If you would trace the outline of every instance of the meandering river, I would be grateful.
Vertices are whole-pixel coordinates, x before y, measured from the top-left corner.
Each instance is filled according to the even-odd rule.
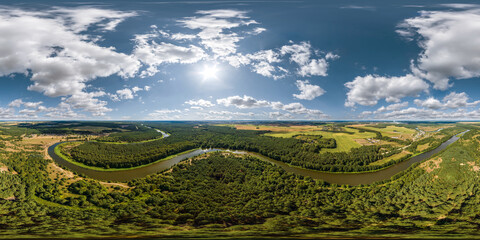
[[[357,173],[331,173],[305,169],[288,165],[282,162],[271,159],[260,154],[242,151],[232,151],[235,153],[252,155],[262,160],[276,165],[282,168],[286,171],[304,176],[308,176],[314,179],[321,179],[330,183],[354,185],[367,184],[388,179],[400,172],[405,170],[413,164],[424,160],[441,151],[451,144],[458,140],[463,133],[468,132],[468,130],[454,136],[435,149],[418,155],[400,163],[375,172]],[[146,166],[133,169],[117,171],[99,171],[81,167],[65,160],[54,152],[55,147],[62,143],[57,143],[49,147],[48,153],[56,163],[69,169],[95,179],[106,181],[114,181],[123,182],[153,174],[168,169],[183,160],[209,152],[218,151],[226,151],[221,149],[200,149],[187,153],[179,155],[169,159],[151,164]],[[170,135],[160,132],[166,137]]]

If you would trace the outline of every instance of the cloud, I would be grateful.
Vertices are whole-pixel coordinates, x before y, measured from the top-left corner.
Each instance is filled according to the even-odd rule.
[[[328,63],[326,59],[337,59],[339,56],[332,53],[327,53],[325,58],[315,59],[311,59],[312,52],[312,48],[310,42],[301,42],[300,44],[296,44],[286,45],[281,47],[280,51],[282,55],[290,54],[290,61],[297,63],[299,67],[297,71],[298,74],[303,77],[310,76],[327,76]]]
[[[253,72],[263,76],[268,77],[275,79],[279,79],[285,77],[285,71],[281,71],[280,66],[274,66],[274,64],[283,61],[280,58],[280,53],[277,51],[271,50],[263,50],[250,54],[238,54],[230,56],[225,57],[226,61],[232,66],[237,68],[244,65],[250,66]]]
[[[87,29],[112,30],[121,21],[135,14],[131,12],[123,12],[97,9],[93,8],[57,8],[42,13],[10,8],[0,10],[0,61],[0,76],[5,76],[16,73],[26,74],[33,83],[27,89],[37,91],[51,97],[68,96],[72,99],[77,99],[85,94],[86,82],[102,77],[107,77],[115,74],[125,78],[134,76],[141,64],[134,57],[121,53],[116,52],[113,47],[104,47],[97,45],[93,36],[80,33]],[[99,109],[102,109],[103,102],[97,101]],[[83,110],[90,112],[91,108]],[[98,113],[98,109],[93,111]]]
[[[60,18],[65,22],[71,24],[67,24],[72,31],[79,33],[87,30],[90,26],[95,25],[101,30],[106,31],[112,31],[116,28],[118,24],[122,22],[127,18],[133,17],[139,15],[135,12],[126,12],[104,9],[86,7],[82,8],[76,8],[72,9],[66,8],[55,8],[48,12],[58,16]]]
[[[203,107],[211,107],[216,105],[214,104],[210,101],[208,100],[200,99],[198,100],[190,100],[185,102],[186,104],[194,106]]]
[[[270,108],[274,110],[281,110],[286,111],[292,114],[303,115],[310,119],[320,119],[328,118],[328,115],[324,114],[322,111],[314,109],[309,109],[305,107],[300,103],[296,102],[288,104],[284,104],[280,102],[271,102],[264,100],[258,100],[252,97],[244,95],[243,97],[237,96],[233,96],[216,100],[219,105],[229,106],[233,106],[237,108],[243,109],[250,108],[259,108],[263,107]]]
[[[268,107],[270,103],[268,101],[262,100],[258,100],[252,97],[244,95],[245,96],[241,97],[237,95],[238,96],[231,96],[226,98],[218,99],[217,98],[217,103],[221,105],[227,106],[234,106],[241,109],[247,108],[251,108]]]
[[[362,77],[358,76],[353,81],[345,83],[345,85],[349,90],[347,94],[347,99],[344,106],[352,107],[356,105],[356,104],[369,106],[376,105],[380,99],[384,99],[388,102],[399,102],[401,98],[409,96],[417,96],[420,92],[428,90],[429,85],[421,79],[408,73],[407,75],[399,77],[386,77],[374,75],[369,75]]]
[[[285,67],[284,57],[288,57],[289,61],[297,65],[297,69],[296,74],[303,77],[314,76],[327,76],[327,72],[329,64],[327,60],[335,60],[339,58],[339,56],[330,52],[325,54],[324,56],[316,59],[312,58],[312,55],[321,56],[317,50],[313,49],[309,42],[301,42],[298,44],[291,42],[289,45],[285,45],[277,49],[271,49],[258,51],[250,54],[242,54],[240,53],[224,57],[225,60],[231,65],[236,68],[243,66],[250,66],[253,72],[266,77],[277,79],[284,78],[289,72]]]
[[[279,108],[279,106],[278,105],[273,108],[274,109],[281,109],[289,112],[295,114],[303,114],[313,116],[320,118],[327,118],[328,116],[321,111],[319,110],[313,109],[309,109],[303,106],[302,104],[298,103],[294,102],[296,103],[292,103],[284,105]]]
[[[308,76],[327,76],[327,72],[328,64],[326,60],[324,59],[312,59],[308,64],[304,65],[302,65],[298,71],[298,74],[303,77]]]
[[[251,112],[246,112],[248,113],[242,112],[220,111],[210,111],[207,113],[199,113],[202,117],[202,119],[211,120],[231,120],[236,119],[234,120],[245,119],[250,119],[255,116],[255,114]]]
[[[419,41],[419,45],[423,50],[416,61],[418,70],[416,74],[420,77],[424,78],[432,82],[435,89],[445,90],[453,85],[449,79],[465,79],[480,76],[480,8],[460,11],[422,11],[419,17],[407,19],[400,24],[397,32],[401,35],[411,39],[416,35],[420,36]],[[456,7],[466,8],[471,6],[464,5],[460,6],[456,3]]]
[[[106,106],[108,102],[97,99],[97,97],[101,97],[106,95],[106,93],[102,91],[98,91],[96,92],[88,92],[90,93],[83,92],[73,95],[67,98],[62,98],[63,101],[68,104],[75,109],[81,109],[84,111],[90,112],[93,116],[105,116],[107,112],[113,111]]]
[[[301,94],[293,94],[294,97],[300,99],[307,100],[311,100],[324,94],[326,92],[319,86],[310,84],[308,80],[303,81],[301,80],[296,80],[296,85],[301,92],[299,93]]]
[[[215,58],[222,56],[230,55],[235,53],[237,48],[237,43],[245,37],[240,36],[235,32],[231,31],[231,29],[258,23],[246,16],[246,12],[232,9],[218,9],[220,10],[197,11],[198,16],[188,17],[176,21],[184,27],[194,30],[200,30],[197,36],[200,40],[201,45],[213,52]]]
[[[73,111],[71,105],[62,101],[57,107],[46,107],[41,104],[44,102],[25,102],[21,99],[17,99],[9,103],[9,109],[4,108],[0,108],[0,119],[37,119],[40,117],[39,114],[44,113],[43,118],[62,119],[77,119],[84,116]],[[14,108],[19,108],[23,106],[24,108],[19,110],[17,115]],[[103,111],[100,108],[99,111]]]
[[[480,5],[478,4],[471,4],[455,3],[451,3],[447,4],[438,4],[443,7],[444,7],[460,9],[467,9],[476,8],[480,8]]]
[[[370,111],[365,111],[361,113],[358,117],[363,119],[367,118],[368,119],[395,120],[416,120],[420,119],[425,120],[476,120],[480,119],[480,110],[467,111],[463,109],[458,109],[454,111],[440,111],[432,109],[410,107],[410,108],[401,109],[381,114],[371,115],[375,113]]]
[[[284,113],[280,112],[276,111],[278,112],[269,112],[268,114],[269,118],[279,120],[293,119],[294,117],[289,113]]]
[[[0,119],[14,119],[14,114],[15,116],[14,110],[11,108],[4,108],[0,107]]]
[[[420,109],[412,107],[409,108],[400,110],[399,110],[384,114],[383,117],[387,119],[430,119],[438,118],[443,115],[442,114],[442,113],[437,111],[426,109]]]
[[[136,86],[132,87],[134,88],[127,88],[121,89],[116,91],[116,94],[105,94],[107,95],[114,101],[116,101],[134,99],[135,96],[139,96],[138,95],[137,93],[141,91],[148,91],[152,88],[150,86],[146,86],[143,88]]]
[[[448,109],[446,108],[455,109],[465,107],[470,107],[478,105],[480,102],[480,100],[479,100],[472,102],[468,102],[469,99],[467,94],[464,92],[460,93],[452,92],[451,93],[444,97],[442,101],[440,101],[432,97],[430,97],[424,100],[416,99],[415,98],[414,103],[418,106],[427,108],[432,109]]]
[[[243,30],[259,23],[250,18],[245,11],[226,9],[216,9],[218,10],[197,11],[195,16],[187,17],[177,20],[181,27],[189,29],[189,33],[172,33],[168,30],[160,30],[153,24],[149,33],[135,35],[135,44],[133,55],[148,67],[142,70],[140,76],[143,77],[152,76],[159,72],[159,66],[168,63],[192,64],[201,61],[224,61],[236,68],[243,66],[249,67],[251,71],[263,76],[277,80],[290,74],[286,65],[286,58],[289,58],[290,62],[297,65],[296,74],[303,77],[314,76],[327,76],[329,62],[340,57],[332,53],[323,53],[313,48],[309,42],[292,43],[292,42],[277,49],[268,49],[250,53],[238,53],[238,43],[249,35],[257,35],[267,30],[257,26],[251,30]],[[191,34],[192,30],[197,32]]]
[[[163,42],[157,43],[155,40],[165,35],[154,28],[151,33],[145,34],[140,34],[136,35],[134,40],[136,44],[133,51],[133,55],[143,63],[147,65],[147,69],[142,71],[140,76],[143,77],[155,75],[158,71],[158,67],[162,64],[167,63],[177,63],[186,64],[195,63],[207,57],[207,55],[202,48],[199,47],[192,44],[187,46],[181,46]]]
[[[382,115],[376,116],[376,118],[381,119],[390,119],[409,120],[413,119],[434,120],[445,120],[449,119],[452,120],[475,119],[480,119],[480,110],[468,111],[463,110],[465,109],[459,109],[455,111],[451,111],[447,112],[434,110],[433,109],[417,108],[411,107],[409,108],[390,112]]]
[[[265,31],[266,31],[266,29],[261,27],[256,27],[252,32],[251,34],[257,35]]]
[[[120,99],[124,99],[124,100],[128,99],[132,99],[134,98],[132,90],[131,90],[127,88],[119,90],[116,91],[116,92],[119,98]]]
[[[379,108],[374,112],[373,113],[375,114],[384,112],[388,111],[392,111],[399,110],[408,106],[409,105],[408,102],[404,102],[400,103],[397,103],[388,105],[387,107],[383,106]]]
[[[349,5],[340,7],[342,9],[348,9],[365,10],[374,11],[377,9],[373,6],[368,6],[352,5]]]
[[[197,36],[192,34],[175,33],[171,35],[170,38],[174,40],[192,40],[196,38],[197,38]]]
[[[48,108],[48,112],[44,115],[53,119],[78,119],[86,116],[77,113],[72,109],[71,105],[63,102],[56,107],[54,108]]]
[[[411,107],[408,108],[408,102],[404,102],[390,105],[386,107],[382,106],[375,111],[365,111],[360,114],[358,118],[392,119],[401,120],[421,119],[426,120],[439,120],[446,119],[444,120],[480,119],[480,108],[472,111],[468,111],[467,108],[476,106],[480,104],[480,100],[470,102],[467,94],[463,92],[461,93],[451,92],[441,100],[431,97],[423,100],[415,98],[414,103],[421,108]]]
[[[25,102],[21,99],[17,99],[9,103],[8,107],[19,107],[23,105],[24,107],[29,108],[37,108],[43,103],[42,101],[36,102]]]
[[[17,99],[15,100],[11,102],[10,102],[8,106],[11,107],[20,107],[23,103],[22,99]]]
[[[163,109],[161,110],[156,110],[148,115],[149,119],[160,120],[161,120],[180,119],[182,111],[177,109],[172,109],[174,110],[168,109]]]
[[[139,91],[142,91],[144,89],[137,86],[135,86],[130,90],[134,91],[132,92],[135,93]]]

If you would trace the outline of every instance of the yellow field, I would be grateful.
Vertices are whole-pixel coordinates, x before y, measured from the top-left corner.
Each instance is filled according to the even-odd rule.
[[[370,125],[354,125],[354,126],[372,130],[380,132],[383,136],[385,136],[393,138],[397,138],[403,140],[410,139],[411,141],[416,134],[416,130],[403,127],[402,127],[391,125],[384,128],[377,128],[373,127]]]
[[[388,144],[397,146],[401,146],[398,143],[382,141],[372,138],[376,137],[376,133],[366,132],[359,133],[359,130],[348,127],[343,127],[342,130],[354,133],[350,134],[341,132],[324,131],[326,127],[327,129],[335,126],[330,124],[314,126],[316,125],[294,125],[290,126],[268,125],[238,124],[223,124],[220,126],[227,126],[242,130],[270,131],[271,132],[264,135],[268,136],[288,138],[297,135],[320,135],[326,138],[334,138],[337,143],[337,148],[333,149],[322,149],[322,152],[334,152],[349,151],[350,149],[366,145],[377,145]],[[413,139],[417,131],[412,129],[392,125],[385,128],[375,128],[370,125],[364,124],[350,125],[353,127],[360,127],[381,132],[385,136],[401,139],[403,140],[408,139]]]
[[[391,160],[396,160],[401,158],[411,153],[407,151],[403,151],[399,153],[386,158],[384,158],[375,162],[368,164],[371,165],[381,165],[390,161]]]
[[[302,125],[285,126],[269,125],[260,125],[242,124],[230,125],[226,124],[218,125],[219,126],[226,126],[233,127],[239,130],[253,130],[262,131],[283,132],[294,132],[309,131],[313,131],[318,130],[322,128],[322,126]]]
[[[427,144],[418,145],[417,147],[417,151],[422,152],[430,146],[430,143],[425,143]]]
[[[418,128],[424,131],[429,132],[438,131],[436,130],[442,129],[454,127],[456,125],[449,124],[447,125],[443,125],[427,126],[418,126]]]
[[[298,134],[313,135],[321,135],[325,138],[334,138],[337,143],[337,148],[333,149],[322,149],[322,152],[335,152],[348,151],[353,148],[363,146],[355,140],[360,139],[364,139],[371,138],[375,137],[375,133],[367,132],[360,133],[358,130],[346,127],[345,130],[349,132],[353,132],[353,134],[343,133],[339,132],[339,133],[317,130],[311,131],[313,130],[307,131],[294,131],[282,132],[270,133],[264,134],[268,136],[288,138]]]

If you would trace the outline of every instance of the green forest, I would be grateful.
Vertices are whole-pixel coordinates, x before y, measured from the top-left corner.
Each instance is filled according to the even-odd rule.
[[[38,237],[52,238],[60,235],[68,238],[121,236],[126,237],[236,237],[240,236],[271,237],[283,236],[298,237],[440,237],[480,237],[477,230],[480,226],[479,192],[480,161],[480,130],[475,126],[464,125],[449,130],[451,135],[465,129],[471,129],[461,139],[430,159],[415,165],[388,180],[368,185],[352,186],[332,184],[287,172],[276,166],[253,157],[224,152],[204,154],[182,162],[169,170],[130,181],[126,186],[118,186],[79,176],[52,176],[50,172],[52,161],[45,158],[40,151],[10,151],[3,146],[0,150],[0,160],[11,172],[0,172],[0,236],[7,238],[21,236],[29,238]],[[263,151],[272,151],[271,156],[288,156],[293,147],[304,146],[300,139],[263,138],[259,132],[238,131],[238,136],[231,136],[231,129],[209,126],[185,129],[179,124],[165,124],[164,129],[173,136],[161,140],[173,144],[177,142],[174,136],[190,131],[195,138],[190,142],[195,146],[207,147],[222,143],[225,147]],[[339,163],[357,165],[369,159],[355,159]],[[360,148],[369,156],[375,156],[379,150]],[[12,133],[11,144],[21,144]],[[102,144],[114,148],[121,144]],[[294,154],[310,152],[302,149]],[[260,140],[271,139],[262,145]],[[204,139],[203,146],[197,140]]]
[[[128,168],[147,164],[171,155],[195,148],[215,148],[241,150],[259,153],[270,158],[295,166],[315,170],[334,172],[357,172],[378,170],[387,167],[404,160],[412,155],[409,155],[397,160],[392,160],[380,165],[369,165],[374,162],[401,152],[401,149],[396,148],[389,144],[366,146],[355,148],[348,152],[319,152],[324,148],[336,148],[336,143],[334,139],[323,138],[317,135],[315,139],[308,135],[300,135],[293,138],[280,138],[265,136],[263,131],[237,130],[229,127],[206,125],[200,126],[183,123],[160,124],[150,123],[153,127],[163,129],[172,134],[168,138],[130,144],[111,144],[89,141],[72,148],[62,148],[62,153],[70,157],[75,161],[91,166],[107,168]],[[427,151],[437,147],[452,136],[465,130],[464,126],[459,126],[441,130],[438,134],[443,134],[442,138],[429,137],[413,143],[408,141],[412,153],[419,153],[416,149],[419,144],[431,144]],[[407,143],[406,141],[385,137],[379,131],[357,128],[363,131],[369,131],[374,132],[379,140]],[[133,132],[133,136],[137,136],[138,132]]]

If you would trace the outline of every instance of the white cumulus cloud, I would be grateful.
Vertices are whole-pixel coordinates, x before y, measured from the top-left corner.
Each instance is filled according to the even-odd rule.
[[[451,93],[444,97],[442,101],[439,100],[432,97],[430,97],[424,100],[416,99],[414,101],[415,104],[419,106],[424,107],[431,109],[448,109],[446,108],[455,109],[465,107],[470,107],[478,105],[480,102],[480,100],[475,101],[473,102],[469,102],[469,98],[467,94],[464,92],[460,93],[452,92]]]
[[[308,80],[303,81],[301,80],[296,80],[296,85],[301,92],[299,93],[301,94],[293,94],[294,97],[300,99],[307,100],[311,100],[324,94],[326,92],[319,86],[310,84]]]
[[[210,101],[208,100],[200,99],[198,100],[190,100],[185,102],[186,104],[194,106],[203,107],[211,107],[216,105],[214,104]]]
[[[51,97],[67,96],[74,105],[81,107],[82,103],[73,103],[85,95],[86,83],[100,77],[107,77],[115,74],[125,78],[135,76],[140,64],[135,58],[129,55],[117,52],[111,47],[103,47],[96,44],[94,37],[81,33],[90,26],[102,30],[113,30],[117,24],[127,18],[135,15],[135,13],[89,8],[56,8],[42,13],[38,12],[3,7],[0,11],[0,69],[0,76],[5,76],[17,73],[22,74],[26,73],[32,82],[28,89],[33,91],[37,91]],[[91,112],[97,114],[99,110],[106,110],[102,101],[91,101],[91,103],[99,103],[98,108]],[[88,112],[94,108],[82,109]]]
[[[356,105],[356,104],[369,106],[376,105],[380,99],[384,99],[388,102],[399,102],[401,98],[409,96],[417,96],[420,92],[428,90],[429,86],[425,81],[411,74],[399,77],[386,77],[374,75],[367,75],[363,77],[358,76],[352,81],[344,84],[348,88],[347,99],[344,106],[352,107]]]
[[[424,49],[417,59],[417,66],[420,76],[432,82],[435,89],[444,90],[452,86],[450,79],[464,79],[480,76],[480,9],[474,9],[459,11],[422,11],[419,17],[407,19],[399,25],[400,29],[397,32],[401,35],[411,38],[416,35],[420,36],[418,45]],[[462,4],[462,9],[466,6]]]
[[[217,103],[228,107],[229,106],[234,106],[238,108],[252,108],[265,107],[269,106],[269,102],[264,100],[258,100],[252,97],[244,95],[243,97],[236,95],[238,96],[231,96],[226,98],[218,99],[217,98]]]

